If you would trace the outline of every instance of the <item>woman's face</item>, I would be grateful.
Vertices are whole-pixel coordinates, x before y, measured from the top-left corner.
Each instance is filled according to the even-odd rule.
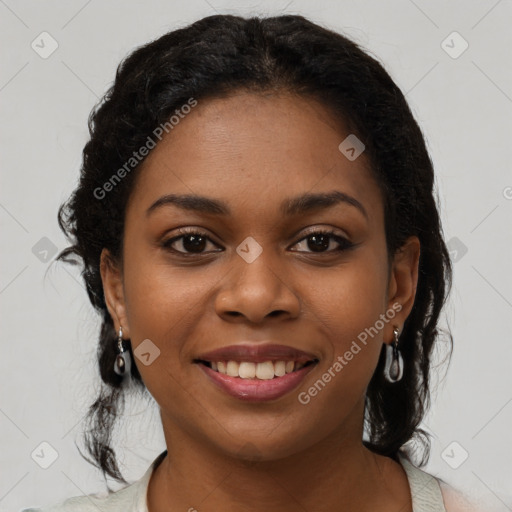
[[[419,244],[414,237],[391,263],[387,258],[382,196],[366,165],[365,153],[351,160],[338,147],[349,135],[317,101],[290,95],[260,95],[243,92],[226,98],[202,101],[152,150],[142,165],[126,211],[122,272],[107,263],[106,250],[101,261],[107,303],[117,329],[121,323],[126,339],[130,337],[136,363],[146,386],[160,407],[165,432],[178,431],[204,445],[234,456],[250,444],[261,459],[276,459],[302,451],[333,435],[360,443],[365,391],[376,366],[383,342],[392,342],[394,324],[401,328],[414,302]],[[282,374],[294,361],[314,361],[302,370],[271,378],[267,371]],[[244,363],[227,365],[228,377],[206,366],[230,359]],[[208,356],[211,351],[243,344],[231,354]],[[255,370],[262,379],[234,377],[232,372],[250,376]],[[189,196],[201,196],[204,200],[184,201]],[[302,359],[290,349],[304,352]],[[313,234],[332,230],[332,235]],[[283,346],[267,350],[269,344]],[[324,193],[332,199],[319,200]]]

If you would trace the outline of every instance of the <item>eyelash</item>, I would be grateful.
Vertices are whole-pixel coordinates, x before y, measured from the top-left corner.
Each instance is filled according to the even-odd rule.
[[[316,229],[310,231],[297,242],[294,245],[307,239],[315,235],[321,235],[328,236],[336,242],[340,244],[340,247],[322,252],[306,251],[295,251],[298,252],[305,252],[308,254],[331,254],[337,252],[341,252],[353,248],[355,245],[343,237],[339,236],[334,231],[325,229]],[[163,248],[171,251],[174,253],[184,257],[199,256],[206,254],[206,252],[198,253],[177,251],[170,246],[175,242],[190,235],[197,235],[213,243],[205,232],[195,229],[182,228],[178,230],[179,235],[166,240],[161,244]],[[221,251],[213,251],[217,253]]]

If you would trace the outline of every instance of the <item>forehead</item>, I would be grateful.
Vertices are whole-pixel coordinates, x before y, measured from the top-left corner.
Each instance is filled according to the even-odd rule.
[[[198,100],[197,106],[181,118],[148,155],[140,168],[129,208],[141,211],[148,208],[161,196],[167,194],[195,194],[218,198],[249,213],[272,212],[280,216],[279,205],[283,199],[309,192],[320,192],[338,190],[357,198],[377,221],[380,214],[381,202],[380,191],[370,171],[364,152],[354,160],[349,160],[338,147],[350,134],[344,127],[344,122],[316,100],[287,93],[271,94],[241,92],[224,98]]]

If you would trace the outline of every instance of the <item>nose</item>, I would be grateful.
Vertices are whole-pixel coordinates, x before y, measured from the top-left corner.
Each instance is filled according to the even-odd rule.
[[[215,310],[224,320],[233,321],[248,321],[252,323],[262,323],[266,318],[277,317],[289,319],[298,317],[300,310],[300,300],[293,290],[289,282],[289,273],[275,263],[271,264],[264,255],[264,251],[255,261],[248,263],[241,258],[236,262],[225,278],[224,285],[215,298]]]

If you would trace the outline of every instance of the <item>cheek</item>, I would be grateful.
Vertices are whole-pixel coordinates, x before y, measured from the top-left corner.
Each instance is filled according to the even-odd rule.
[[[307,303],[305,307],[305,314],[318,324],[318,332],[323,332],[327,341],[326,358],[321,369],[322,376],[334,393],[353,394],[354,398],[364,392],[377,364],[384,340],[383,329],[385,323],[380,315],[385,314],[386,302],[387,275],[383,265],[371,260],[354,260],[351,264],[329,272],[318,273],[316,279],[310,279],[302,295]]]
[[[328,326],[332,335],[344,338],[357,336],[361,331],[375,324],[386,305],[387,278],[385,269],[382,264],[375,261],[360,258],[334,269],[317,272],[314,278],[309,277],[304,283],[303,289],[299,292],[303,298],[305,310],[311,310],[320,322]]]
[[[126,312],[129,325],[131,342],[136,364],[144,382],[153,396],[159,397],[163,393],[168,394],[170,388],[179,386],[180,380],[177,376],[190,366],[191,361],[184,356],[188,340],[193,339],[201,318],[206,313],[214,285],[220,278],[217,270],[207,272],[197,267],[179,268],[153,261],[150,256],[138,253],[136,248],[127,247],[124,270],[125,296]],[[159,355],[146,367],[144,359],[136,357],[147,347]],[[129,249],[135,250],[130,254]]]
[[[195,276],[188,272],[171,271],[169,267],[163,266],[154,266],[145,268],[139,267],[138,271],[131,277],[127,277],[125,281],[125,291],[127,316],[129,321],[132,343],[138,344],[144,338],[154,339],[155,343],[161,344],[166,343],[165,349],[172,351],[179,349],[179,341],[194,322],[199,311],[204,311],[204,304],[211,293],[212,285],[207,279]],[[169,344],[169,340],[173,340],[173,344]]]

